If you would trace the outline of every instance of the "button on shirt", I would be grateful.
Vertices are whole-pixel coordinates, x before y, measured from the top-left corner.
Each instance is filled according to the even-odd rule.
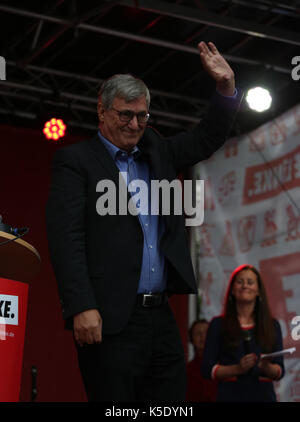
[[[120,172],[127,174],[126,180],[128,186],[129,182],[133,190],[131,193],[131,197],[138,212],[138,216],[141,227],[143,231],[143,255],[141,271],[138,289],[137,293],[141,293],[160,292],[166,290],[166,283],[165,260],[160,248],[160,240],[164,231],[164,225],[162,219],[157,215],[151,215],[151,208],[150,187],[151,185],[149,167],[146,161],[142,159],[140,150],[136,145],[130,153],[120,149],[103,137],[99,130],[98,135],[112,157]],[[134,180],[141,180],[145,182],[147,186],[148,198],[148,211],[146,215],[144,206],[147,202],[140,203],[140,197],[136,202],[134,196],[139,192],[138,188],[134,191]]]

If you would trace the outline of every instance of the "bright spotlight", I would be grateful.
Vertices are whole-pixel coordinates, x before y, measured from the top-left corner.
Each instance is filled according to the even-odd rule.
[[[47,139],[53,139],[54,141],[58,141],[57,140],[65,135],[66,126],[62,120],[60,119],[52,118],[52,119],[46,122],[43,131]]]
[[[258,112],[262,112],[268,110],[270,107],[272,102],[272,98],[268,90],[265,89],[260,87],[254,87],[256,88],[249,89],[246,96],[246,101],[247,101],[250,108]]]

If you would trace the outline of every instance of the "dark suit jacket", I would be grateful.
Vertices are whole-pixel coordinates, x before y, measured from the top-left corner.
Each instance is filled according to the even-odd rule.
[[[104,333],[117,333],[126,325],[135,302],[142,263],[143,243],[143,233],[137,216],[127,215],[112,215],[100,216],[96,210],[96,202],[100,195],[96,190],[97,183],[103,179],[112,179],[118,187],[119,181],[119,171],[100,139],[96,135],[93,139],[68,146],[57,151],[54,159],[52,182],[47,207],[47,234],[51,259],[58,284],[64,318],[72,320],[73,315],[88,309],[97,308],[102,316]],[[164,139],[148,127],[138,145],[150,167],[153,180],[174,180],[181,171],[208,157],[224,143],[230,129],[236,109],[224,108],[215,101],[200,124],[190,132],[179,134],[175,137]],[[167,290],[170,295],[176,293],[196,293],[197,289],[192,266],[184,220],[184,216],[172,215],[163,216],[166,228],[161,244],[168,270]]]

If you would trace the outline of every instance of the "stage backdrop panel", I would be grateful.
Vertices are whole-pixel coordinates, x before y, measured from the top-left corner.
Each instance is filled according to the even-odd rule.
[[[292,330],[297,331],[296,326],[292,324],[292,319],[300,313],[300,104],[283,115],[248,134],[229,140],[226,145],[209,159],[194,167],[194,178],[205,180],[205,213],[204,224],[193,230],[194,251],[199,283],[200,316],[209,319],[222,313],[224,298],[231,272],[239,265],[246,263],[256,266],[261,273],[265,283],[272,313],[280,322],[284,340],[284,347],[297,347],[296,353],[290,357],[285,359],[286,375],[276,386],[278,401],[300,401],[300,341],[292,339]]]

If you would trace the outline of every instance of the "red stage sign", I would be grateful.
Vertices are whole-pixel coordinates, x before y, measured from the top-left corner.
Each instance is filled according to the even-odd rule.
[[[27,306],[28,288],[28,284],[0,278],[0,402],[12,402],[19,401],[20,387],[22,368],[24,341],[26,321]]]

